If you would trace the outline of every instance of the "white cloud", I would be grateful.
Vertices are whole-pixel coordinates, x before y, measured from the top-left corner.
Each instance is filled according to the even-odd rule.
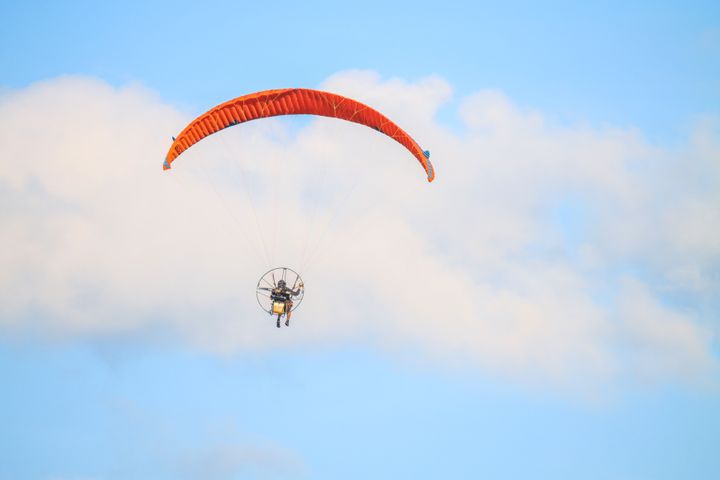
[[[217,444],[208,448],[184,451],[180,454],[175,466],[179,478],[196,479],[234,479],[243,476],[265,478],[301,478],[305,476],[307,468],[302,459],[293,451],[276,447],[266,447],[260,448],[252,445],[236,444]]]
[[[122,444],[131,448],[116,448],[110,460],[111,478],[152,478],[209,479],[219,480],[242,478],[302,478],[308,476],[310,467],[298,450],[238,428],[236,419],[215,411],[209,411],[202,415],[179,415],[166,405],[156,408],[140,403],[129,397],[117,396],[111,399],[110,408],[113,419],[126,428],[116,429],[125,432]],[[199,421],[187,421],[188,417]]]
[[[365,72],[344,72],[329,78],[323,88],[358,98],[386,112],[432,151],[439,177],[429,186],[417,162],[395,143],[363,127],[327,119],[305,122],[271,119],[232,128],[191,148],[164,174],[160,167],[171,137],[190,119],[137,85],[118,89],[89,78],[59,78],[4,95],[0,102],[0,239],[0,327],[53,336],[90,336],[165,331],[200,347],[223,352],[361,341],[393,351],[424,352],[426,358],[538,383],[572,383],[625,376],[663,380],[702,380],[718,366],[712,351],[712,318],[704,318],[695,306],[719,296],[720,245],[718,181],[720,177],[720,153],[712,123],[702,124],[687,150],[676,152],[649,147],[638,132],[549,125],[538,112],[524,112],[498,91],[483,91],[463,100],[460,111],[468,131],[458,135],[436,123],[435,112],[452,94],[448,83],[434,76],[413,84]],[[267,267],[282,263],[300,268],[313,250],[320,258],[305,269],[308,294],[291,330],[276,331],[254,304],[254,283]],[[665,301],[677,294],[686,299],[684,308],[674,307]],[[579,221],[566,211],[579,208]]]

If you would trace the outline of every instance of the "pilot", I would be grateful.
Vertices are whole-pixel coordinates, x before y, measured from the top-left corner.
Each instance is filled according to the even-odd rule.
[[[271,290],[270,297],[272,301],[273,313],[277,313],[277,327],[280,328],[281,318],[284,314],[286,317],[285,325],[289,326],[290,319],[293,306],[292,298],[299,296],[305,286],[300,282],[296,290],[289,288],[284,280],[279,280],[276,287]]]

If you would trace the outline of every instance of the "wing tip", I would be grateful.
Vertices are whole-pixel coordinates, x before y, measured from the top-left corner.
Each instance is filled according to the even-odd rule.
[[[428,182],[432,182],[435,178],[435,173],[434,168],[432,164],[429,159],[430,159],[430,154],[429,150],[423,150],[423,154],[426,160],[425,163],[427,175],[427,178]]]

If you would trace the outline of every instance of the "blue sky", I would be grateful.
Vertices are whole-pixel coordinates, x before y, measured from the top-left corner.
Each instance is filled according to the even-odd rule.
[[[50,470],[72,472],[71,478],[179,478],[181,457],[197,451],[201,454],[229,441],[244,447],[253,443],[271,449],[290,449],[306,463],[295,469],[278,465],[279,476],[386,478],[402,475],[423,477],[482,475],[494,478],[676,478],[687,476],[709,479],[719,466],[712,441],[720,423],[715,399],[699,392],[630,390],[609,405],[586,405],[550,394],[537,395],[477,376],[460,376],[417,371],[405,366],[390,365],[372,352],[349,349],[343,352],[305,352],[301,355],[274,354],[266,357],[240,357],[228,360],[165,349],[129,349],[110,361],[104,353],[82,345],[52,349],[3,345],[3,384],[13,386],[5,396],[3,449],[14,453],[3,466],[8,477],[41,478]]]
[[[271,9],[259,3],[218,2],[199,8],[192,2],[168,2],[104,4],[93,2],[14,2],[3,6],[5,24],[1,53],[5,65],[4,86],[21,87],[33,81],[70,73],[96,75],[116,85],[136,80],[157,91],[160,96],[194,110],[236,95],[238,82],[252,92],[272,86],[315,86],[334,72],[350,69],[373,69],[385,75],[411,79],[437,73],[449,79],[460,97],[481,87],[502,89],[519,103],[539,109],[562,120],[590,122],[597,125],[636,126],[657,141],[681,138],[695,115],[716,113],[720,105],[718,78],[718,9],[717,2],[651,2],[584,4],[573,2],[507,2],[502,5],[478,2],[395,2],[391,5],[372,1],[353,6],[328,2],[282,3]]]
[[[718,367],[720,240],[717,232],[720,89],[720,6],[715,2],[618,2],[598,4],[515,2],[505,4],[365,2],[355,5],[315,2],[266,5],[219,2],[199,9],[196,3],[13,2],[0,8],[0,185],[0,227],[9,234],[0,259],[0,451],[0,479],[482,478],[713,479],[720,471],[715,438],[720,426]],[[332,222],[325,257],[308,272],[308,297],[290,329],[277,330],[258,310],[249,292],[268,265],[247,248],[231,217],[249,214],[245,194],[230,181],[218,187],[235,214],[222,211],[207,180],[207,171],[231,180],[249,164],[259,179],[271,174],[252,159],[269,159],[295,179],[281,190],[286,199],[300,199],[320,167],[343,187],[347,176],[334,162],[338,156],[362,166],[376,158],[379,180],[361,177],[344,207],[357,222]],[[159,169],[170,135],[214,104],[248,92],[287,86],[324,88],[360,98],[398,120],[432,152],[439,179],[428,187],[417,168],[389,143],[342,125],[289,119],[264,121],[194,148],[168,178]],[[328,219],[300,210],[292,218],[293,232],[313,229]],[[268,212],[261,181],[256,200],[262,217]],[[225,168],[239,151],[247,164]]]

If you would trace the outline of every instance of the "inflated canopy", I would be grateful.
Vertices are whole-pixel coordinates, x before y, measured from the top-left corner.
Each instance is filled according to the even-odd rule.
[[[204,138],[225,128],[256,119],[284,115],[310,114],[341,119],[368,126],[390,137],[407,148],[420,163],[425,171],[429,182],[433,181],[435,176],[433,167],[429,159],[429,152],[422,150],[418,143],[396,124],[374,109],[357,101],[332,93],[308,89],[293,89],[264,90],[263,91],[239,97],[219,105],[195,119],[176,137],[167,154],[163,167],[166,171],[181,153]]]

